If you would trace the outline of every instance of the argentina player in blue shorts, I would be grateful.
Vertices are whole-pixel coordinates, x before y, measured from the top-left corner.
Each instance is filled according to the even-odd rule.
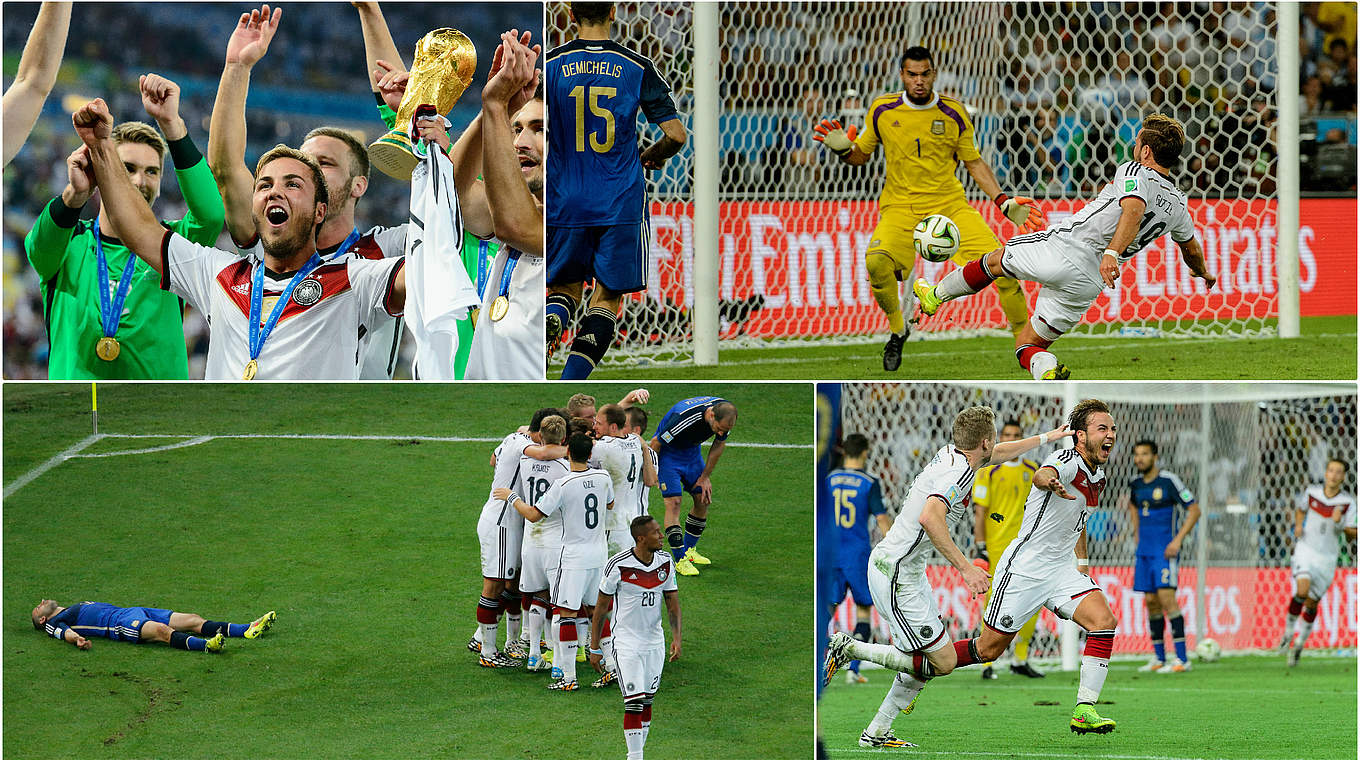
[[[190,651],[222,652],[227,637],[257,638],[272,627],[278,615],[272,610],[249,624],[208,621],[196,614],[146,607],[119,607],[111,604],[87,601],[67,607],[59,606],[55,600],[45,599],[32,610],[31,619],[34,629],[86,651],[91,648],[90,636],[134,643],[157,642]]]
[[[581,299],[585,281],[595,280],[589,309],[580,321],[561,379],[587,379],[614,340],[621,295],[645,289],[649,237],[643,169],[657,170],[686,143],[687,136],[665,82],[649,59],[610,40],[610,29],[616,12],[611,2],[571,2],[571,16],[577,27],[577,38],[548,52],[545,59],[549,120],[547,219],[547,272],[546,331],[548,354],[552,356]],[[639,153],[637,123],[638,110],[665,135]]]
[[[1129,505],[1135,530],[1138,536],[1133,588],[1137,592],[1144,592],[1154,656],[1140,671],[1168,673],[1188,671],[1191,667],[1187,657],[1183,617],[1175,597],[1178,569],[1177,558],[1183,541],[1199,518],[1200,510],[1193,494],[1174,473],[1158,468],[1158,445],[1152,440],[1141,440],[1134,445],[1134,463],[1140,475],[1130,481]],[[1175,652],[1174,659],[1168,662],[1165,657],[1164,627],[1168,623],[1170,628]],[[1186,509],[1185,519],[1180,519],[1178,507]]]
[[[697,553],[696,545],[706,526],[706,519],[712,499],[710,477],[725,447],[725,442],[737,419],[737,409],[732,402],[713,396],[702,396],[683,400],[668,410],[649,445],[658,453],[658,477],[665,505],[665,533],[668,545],[676,561],[676,571],[683,575],[698,575],[696,564],[709,565],[711,561]],[[684,492],[691,494],[693,509],[687,516],[683,532],[678,521],[682,498]],[[711,437],[715,439],[705,460],[701,454],[700,445]]]
[[[846,437],[842,445],[844,460],[841,468],[831,471],[826,478],[828,491],[832,502],[837,530],[837,552],[833,574],[831,604],[836,606],[843,599],[848,587],[856,608],[856,623],[853,635],[858,641],[870,641],[870,609],[873,604],[868,583],[867,570],[871,550],[869,518],[875,516],[880,532],[886,535],[891,523],[882,502],[879,480],[865,471],[869,442],[864,435],[856,433]],[[868,681],[859,674],[859,660],[850,662],[846,679],[848,683],[863,683]]]

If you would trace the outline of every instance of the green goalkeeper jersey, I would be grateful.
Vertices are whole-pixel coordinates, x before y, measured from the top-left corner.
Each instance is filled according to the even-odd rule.
[[[115,290],[129,257],[136,257],[120,240],[101,234],[103,250],[107,261],[109,281],[101,283],[97,271],[93,220],[79,220],[80,209],[68,209],[59,195],[44,208],[24,242],[29,262],[39,274],[50,348],[48,379],[188,379],[188,365],[180,298],[161,289],[160,276],[144,261],[137,259],[115,336],[121,348],[113,362],[100,359],[94,348],[103,335],[99,287]],[[161,223],[195,243],[213,247],[224,224],[224,206],[208,165],[188,137],[171,143],[170,155],[189,211],[183,219]]]

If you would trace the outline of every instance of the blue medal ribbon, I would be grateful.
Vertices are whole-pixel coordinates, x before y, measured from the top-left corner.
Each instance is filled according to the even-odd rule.
[[[278,322],[297,285],[322,263],[318,253],[314,252],[302,268],[291,279],[276,303],[264,325],[260,324],[263,300],[265,262],[259,262],[254,269],[251,295],[249,333],[249,347],[251,361],[258,359],[265,342]]]
[[[508,294],[512,275],[515,268],[522,253],[514,248],[509,248],[509,257],[502,274],[498,296],[508,298]]]
[[[478,250],[476,289],[480,299],[484,294],[485,286],[489,277],[489,266],[490,258],[487,254],[490,246],[489,241],[484,240],[480,240]]]
[[[326,261],[334,261],[343,257],[348,251],[362,236],[356,226],[351,232],[334,252],[326,257]]]
[[[96,253],[97,276],[100,282],[99,292],[100,296],[101,320],[103,335],[111,338],[116,334],[124,304],[129,291],[137,256],[129,248],[128,257],[122,276],[111,299],[109,291],[109,276],[107,260],[103,251],[98,219],[95,218],[93,225]]]

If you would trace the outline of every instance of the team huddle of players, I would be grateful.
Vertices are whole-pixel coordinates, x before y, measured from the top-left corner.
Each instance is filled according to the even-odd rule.
[[[1106,404],[1090,398],[1075,405],[1064,428],[1024,439],[1018,422],[1008,420],[998,438],[990,407],[966,408],[953,419],[952,443],[941,448],[916,478],[891,528],[883,512],[879,482],[864,470],[869,442],[862,434],[848,436],[843,445],[846,466],[826,476],[840,532],[833,599],[850,591],[860,614],[853,634],[835,633],[828,646],[824,679],[863,658],[896,672],[892,687],[858,742],[865,747],[915,747],[894,735],[891,724],[898,714],[909,714],[927,682],[968,664],[986,664],[982,677],[995,678],[991,665],[1016,640],[1014,673],[1030,677],[1044,677],[1027,662],[1027,645],[1042,607],[1079,624],[1087,633],[1071,730],[1082,734],[1114,731],[1116,722],[1095,712],[1114,642],[1116,620],[1107,598],[1090,576],[1085,523],[1106,485],[1104,469],[1116,440],[1117,426]],[[1157,443],[1144,439],[1133,445],[1137,476],[1130,481],[1125,501],[1138,536],[1133,589],[1144,593],[1154,658],[1139,670],[1183,674],[1191,669],[1185,646],[1184,620],[1175,601],[1180,547],[1200,515],[1195,496],[1173,472],[1159,468]],[[1347,465],[1337,458],[1328,462],[1324,484],[1308,487],[1296,511],[1293,571],[1295,590],[1280,648],[1286,650],[1290,667],[1296,664],[1337,564],[1339,534],[1356,538],[1354,496],[1341,491]],[[976,595],[987,594],[982,630],[978,637],[951,643],[925,572],[933,548],[960,573],[967,588]],[[977,558],[971,562],[952,537],[952,531],[973,502]],[[889,625],[891,644],[869,642],[868,604],[872,603]],[[1025,451],[1071,436],[1073,446],[1061,446],[1039,463],[1020,458]],[[884,538],[870,550],[867,518],[877,513]],[[1175,655],[1166,657],[1164,635],[1169,624]],[[846,680],[864,682],[853,670]]]
[[[680,495],[687,491],[706,511],[712,492],[707,480],[718,458],[711,452],[708,467],[691,468],[701,443],[715,436],[718,455],[735,419],[735,407],[724,399],[707,396],[681,400],[666,414],[650,443],[646,440],[649,392],[638,388],[616,403],[596,408],[593,397],[577,393],[564,408],[546,407],[535,412],[526,427],[506,436],[492,455],[493,483],[478,522],[483,584],[477,607],[477,630],[468,645],[482,667],[551,671],[550,690],[577,691],[577,660],[587,661],[602,674],[592,685],[598,689],[616,682],[623,693],[625,737],[630,758],[641,758],[665,661],[680,657],[681,616],[676,575],[681,561],[692,561],[698,536],[682,537],[677,523]],[[667,499],[667,533],[676,537],[668,551],[660,525],[648,512],[650,489],[661,484]],[[660,611],[664,604],[672,634],[668,658]],[[505,644],[498,641],[502,618],[505,622]]]
[[[200,311],[211,325],[205,379],[389,379],[396,370],[405,309],[418,344],[435,348],[418,354],[414,374],[431,379],[542,379],[543,186],[544,108],[536,92],[538,46],[514,30],[501,35],[477,117],[452,146],[443,117],[394,123],[410,78],[376,3],[354,3],[364,30],[365,59],[384,128],[408,132],[434,174],[447,175],[442,216],[448,227],[439,247],[430,243],[436,220],[413,216],[422,181],[413,183],[412,221],[360,232],[355,223],[355,208],[369,186],[369,150],[347,130],[321,125],[296,149],[280,145],[264,154],[253,169],[246,164],[246,101],[251,69],[265,57],[284,13],[267,5],[243,14],[227,39],[224,66],[210,122],[206,157],[200,154],[179,111],[180,85],[152,73],[140,78],[142,102],[161,130],[135,120],[117,124],[102,98],[77,109],[71,118],[83,144],[67,157],[67,187],[46,206],[24,242],[29,261],[41,276],[51,347],[49,379],[182,379],[188,376],[181,301]],[[190,212],[162,226],[149,208],[158,196],[165,154],[170,155]],[[82,222],[80,212],[98,188],[101,202],[97,219]],[[235,250],[213,248],[224,225]],[[449,325],[459,321],[456,349]],[[391,209],[403,221],[408,209]]]

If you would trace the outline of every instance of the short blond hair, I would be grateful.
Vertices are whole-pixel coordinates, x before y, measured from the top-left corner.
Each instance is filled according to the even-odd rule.
[[[168,145],[160,133],[149,124],[138,121],[130,121],[121,123],[114,127],[111,133],[111,138],[116,145],[127,143],[138,143],[147,145],[154,149],[162,162],[168,150]]]
[[[545,444],[554,445],[561,444],[565,438],[567,425],[565,420],[561,416],[553,415],[544,418],[541,422],[539,430],[540,436]]]
[[[968,451],[978,448],[986,439],[996,440],[994,411],[988,406],[973,406],[963,410],[954,418],[952,433],[954,445],[961,450]]]
[[[596,400],[593,396],[583,393],[577,393],[570,398],[567,405],[567,410],[573,417],[577,416],[577,412],[584,408],[596,406]]]

